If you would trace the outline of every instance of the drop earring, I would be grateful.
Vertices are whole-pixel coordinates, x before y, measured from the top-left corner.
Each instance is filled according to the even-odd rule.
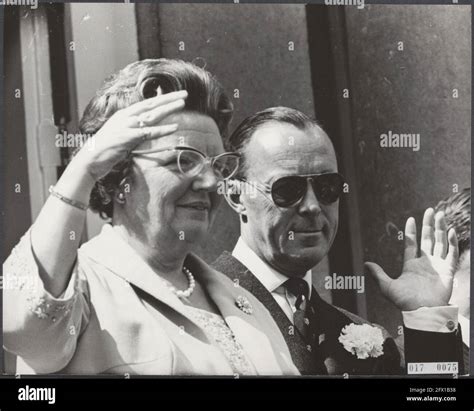
[[[124,192],[121,191],[117,194],[116,199],[119,204],[125,204],[126,201]]]

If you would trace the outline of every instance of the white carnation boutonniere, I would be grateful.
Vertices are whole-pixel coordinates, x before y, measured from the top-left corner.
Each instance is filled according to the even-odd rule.
[[[356,355],[358,359],[376,358],[383,355],[383,346],[384,338],[381,329],[367,324],[361,324],[359,325],[352,323],[343,328],[338,340],[344,347],[348,351],[354,355]]]

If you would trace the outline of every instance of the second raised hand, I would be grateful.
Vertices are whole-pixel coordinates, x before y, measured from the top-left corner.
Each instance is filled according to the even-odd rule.
[[[397,306],[400,310],[407,311],[415,310],[421,307],[431,307],[447,305],[451,296],[453,284],[453,277],[458,259],[458,245],[455,230],[451,228],[448,233],[444,215],[441,211],[435,215],[433,208],[428,208],[424,213],[421,237],[421,249],[419,253],[417,238],[417,231],[415,219],[411,217],[407,220],[405,228],[405,245],[403,266],[401,275],[397,279],[390,278],[379,265],[366,261],[365,266],[379,284],[382,294]]]

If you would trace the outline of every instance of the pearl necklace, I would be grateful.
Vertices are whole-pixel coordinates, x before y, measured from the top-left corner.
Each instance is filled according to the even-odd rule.
[[[169,286],[170,290],[176,294],[178,298],[186,298],[190,297],[190,296],[194,290],[195,286],[195,281],[194,277],[192,273],[189,269],[184,266],[183,267],[183,271],[186,275],[187,276],[189,285],[187,289],[183,290],[178,290],[173,286]]]

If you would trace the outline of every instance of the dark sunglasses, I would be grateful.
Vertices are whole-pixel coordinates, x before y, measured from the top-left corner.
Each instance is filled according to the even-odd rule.
[[[257,189],[265,194],[271,194],[272,199],[275,204],[280,207],[287,208],[296,206],[304,197],[307,191],[307,182],[310,181],[313,189],[318,201],[326,205],[336,202],[342,193],[345,181],[342,175],[335,173],[326,173],[326,174],[292,176],[281,177],[272,184],[270,188],[254,181],[242,180],[250,184],[255,185]]]

